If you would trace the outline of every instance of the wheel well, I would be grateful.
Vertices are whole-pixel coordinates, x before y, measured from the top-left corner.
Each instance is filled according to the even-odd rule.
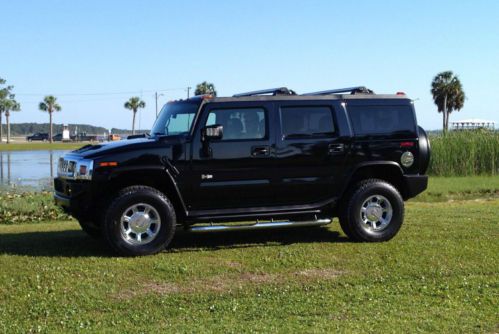
[[[405,198],[402,173],[399,166],[391,165],[384,164],[382,165],[372,165],[361,167],[355,171],[350,180],[346,188],[344,194],[352,186],[356,184],[362,180],[367,179],[373,178],[380,179],[386,181],[394,186],[399,192],[403,198]]]
[[[178,193],[168,176],[164,171],[147,171],[146,173],[143,171],[133,171],[129,172],[123,173],[113,178],[111,178],[106,192],[112,196],[121,190],[127,187],[137,185],[149,186],[158,190],[165,194],[172,203],[174,207],[177,217],[181,219],[185,217],[185,212],[182,203]]]

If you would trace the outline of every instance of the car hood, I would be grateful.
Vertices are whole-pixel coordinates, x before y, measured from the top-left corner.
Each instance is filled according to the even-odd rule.
[[[75,151],[71,152],[71,154],[77,154],[84,158],[93,158],[113,154],[142,150],[153,149],[161,146],[163,147],[169,143],[178,143],[178,136],[159,139],[155,137],[138,138],[105,143],[93,145],[87,145]]]

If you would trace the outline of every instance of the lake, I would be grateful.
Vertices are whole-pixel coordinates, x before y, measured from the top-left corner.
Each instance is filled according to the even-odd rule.
[[[57,173],[57,164],[59,157],[70,151],[67,150],[35,150],[33,151],[0,151],[0,188],[24,188],[38,190],[51,190],[53,187],[52,179]]]

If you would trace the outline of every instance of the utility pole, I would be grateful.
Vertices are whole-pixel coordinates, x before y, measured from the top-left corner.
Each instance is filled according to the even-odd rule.
[[[155,92],[155,96],[154,94],[155,99],[155,103],[156,119],[158,116],[158,99],[159,97],[165,95],[163,94],[158,94],[158,92]]]
[[[188,88],[187,86],[187,98],[191,97],[190,96],[190,89],[193,88],[189,86]]]
[[[155,92],[155,113],[157,119],[158,116],[158,94],[159,93]]]

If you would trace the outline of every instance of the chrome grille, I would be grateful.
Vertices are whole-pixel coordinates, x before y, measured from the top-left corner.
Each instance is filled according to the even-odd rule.
[[[58,165],[58,176],[69,177],[73,177],[75,173],[76,167],[76,162],[74,161],[65,159],[61,157],[59,160]]]

